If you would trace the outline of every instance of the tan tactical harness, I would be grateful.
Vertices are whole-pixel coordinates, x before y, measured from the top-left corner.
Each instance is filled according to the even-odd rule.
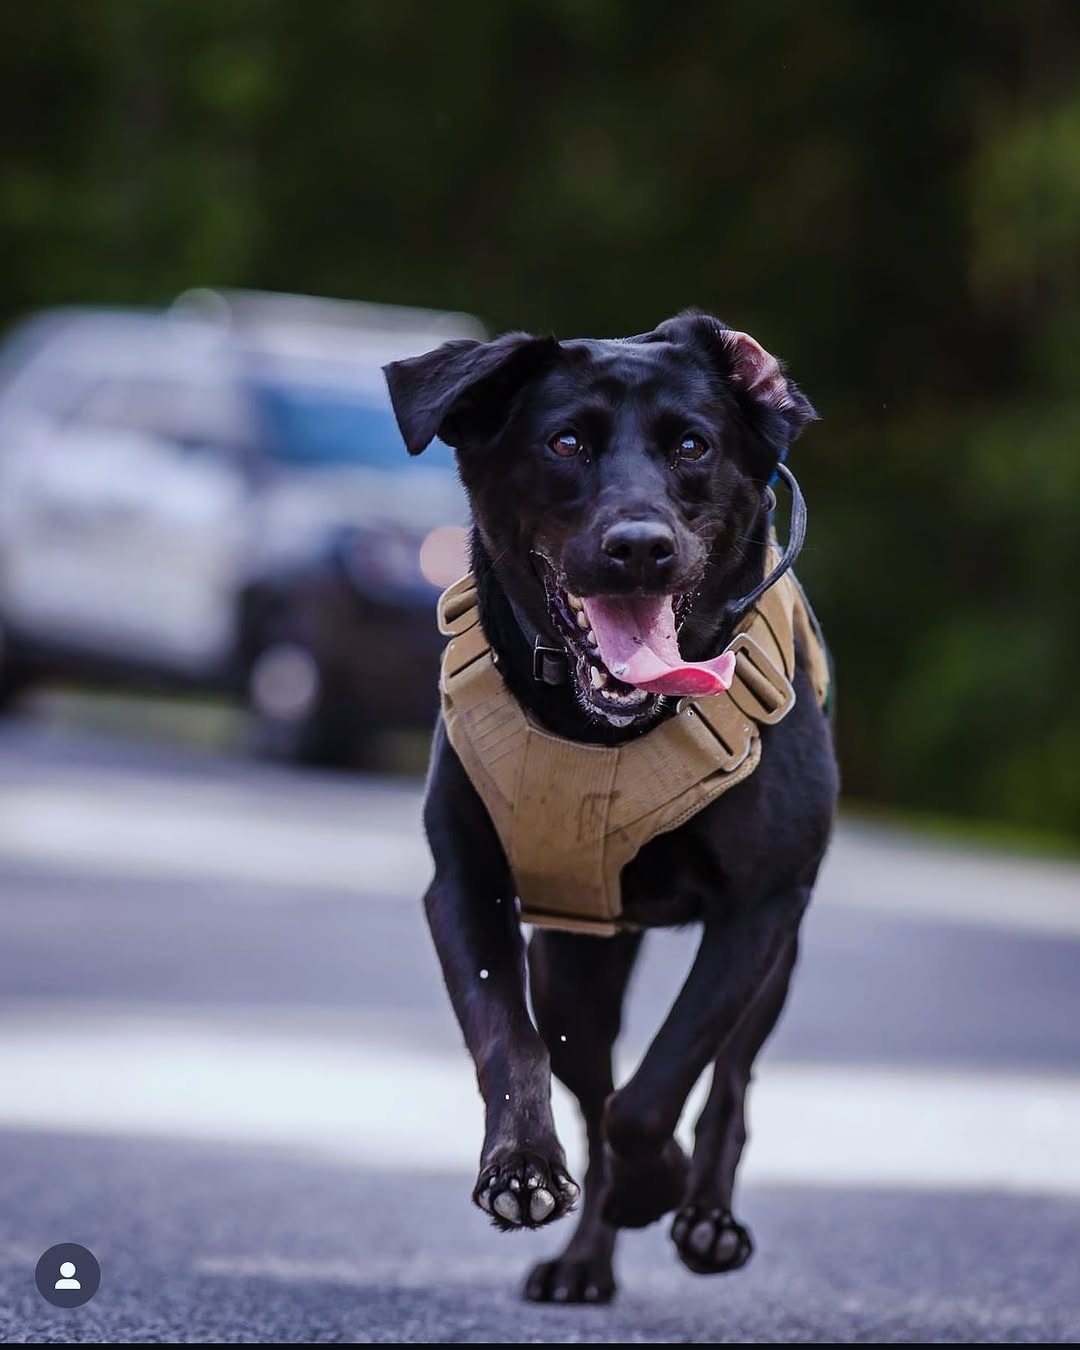
[[[827,658],[797,582],[788,573],[769,588],[746,615],[742,628],[727,649],[736,654],[736,674],[728,692],[680,701],[675,715],[616,748],[578,743],[549,734],[532,721],[503,683],[479,620],[475,582],[470,573],[442,594],[438,610],[440,631],[451,638],[444,651],[440,683],[442,711],[449,739],[488,811],[502,843],[517,886],[522,919],[533,924],[598,935],[613,935],[622,924],[620,870],[653,836],[673,829],[754,772],[762,752],[760,726],[778,723],[793,707],[796,637],[819,702],[825,703],[829,681]]]

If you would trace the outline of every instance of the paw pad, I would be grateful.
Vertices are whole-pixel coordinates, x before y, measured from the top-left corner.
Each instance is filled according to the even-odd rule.
[[[749,1231],[735,1220],[730,1211],[720,1208],[707,1210],[690,1207],[679,1211],[672,1226],[671,1237],[684,1264],[692,1271],[703,1274],[728,1272],[740,1268],[748,1261],[753,1251],[753,1242]]]
[[[473,1196],[475,1203],[491,1216],[496,1226],[504,1230],[523,1227],[537,1227],[562,1216],[572,1208],[579,1194],[579,1188],[561,1166],[549,1164],[538,1158],[512,1152],[499,1162],[490,1164],[482,1171]]]
[[[610,1260],[603,1258],[580,1260],[557,1258],[535,1266],[527,1278],[523,1292],[526,1300],[534,1302],[552,1302],[564,1304],[600,1304],[610,1302],[616,1291]]]

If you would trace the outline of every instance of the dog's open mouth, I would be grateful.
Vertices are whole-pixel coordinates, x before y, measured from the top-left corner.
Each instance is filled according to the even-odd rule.
[[[550,569],[546,576],[548,604],[552,619],[569,652],[582,703],[620,727],[654,712],[660,697],[700,696],[721,692],[730,686],[736,662],[730,653],[704,662],[686,662],[678,648],[678,631],[692,604],[691,595],[579,596],[559,585]]]

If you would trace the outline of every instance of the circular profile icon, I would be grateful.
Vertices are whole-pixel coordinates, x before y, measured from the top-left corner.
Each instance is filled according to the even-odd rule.
[[[40,1257],[35,1270],[35,1280],[41,1296],[52,1305],[64,1308],[75,1308],[87,1303],[97,1291],[100,1283],[100,1267],[92,1252],[80,1245],[73,1243],[62,1243],[51,1247]]]

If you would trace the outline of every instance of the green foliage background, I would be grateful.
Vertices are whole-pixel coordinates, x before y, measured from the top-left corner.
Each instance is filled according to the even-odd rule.
[[[603,335],[639,331],[689,303],[712,309],[783,355],[824,416],[793,454],[811,505],[811,539],[801,568],[830,634],[840,671],[840,729],[847,790],[858,797],[1080,832],[1080,705],[1073,696],[1079,649],[1080,403],[1074,371],[1080,350],[1080,7],[1068,0],[928,4],[686,0],[669,7],[629,0],[155,0],[40,0],[0,9],[0,100],[6,133],[0,166],[0,310],[7,318],[51,302],[161,302],[192,284],[248,285],[471,310],[493,325]]]

